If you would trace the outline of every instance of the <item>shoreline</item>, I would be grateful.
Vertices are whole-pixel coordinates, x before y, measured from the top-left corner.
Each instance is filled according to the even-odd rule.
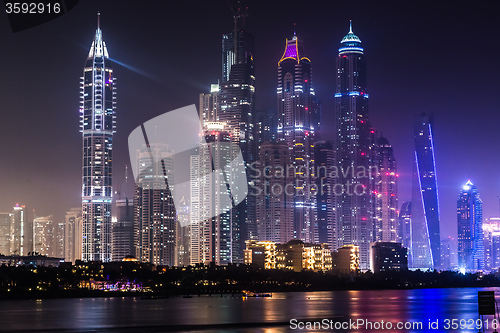
[[[113,291],[91,290],[70,290],[72,291],[54,292],[46,291],[24,292],[0,292],[0,301],[30,300],[51,299],[99,298],[130,297],[136,297],[145,300],[156,300],[188,296],[188,298],[207,297],[243,297],[243,291],[223,291],[211,290],[213,291],[204,290],[194,291],[194,290],[155,292],[129,291]],[[478,286],[427,286],[407,288],[400,288],[396,287],[388,288],[332,288],[328,289],[322,288],[300,289],[296,288],[266,289],[255,288],[251,290],[256,293],[282,293],[305,292],[351,291],[375,291],[398,290],[446,289],[488,288],[499,288],[500,293],[500,285],[496,286],[476,285]]]

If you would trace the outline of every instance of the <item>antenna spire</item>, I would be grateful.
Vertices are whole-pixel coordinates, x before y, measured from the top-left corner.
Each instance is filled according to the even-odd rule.
[[[350,20],[350,28],[349,33],[352,34],[353,33],[352,28],[352,20]]]
[[[97,28],[100,29],[100,12],[97,12]]]
[[[294,21],[294,30],[293,35],[296,36],[296,24]]]

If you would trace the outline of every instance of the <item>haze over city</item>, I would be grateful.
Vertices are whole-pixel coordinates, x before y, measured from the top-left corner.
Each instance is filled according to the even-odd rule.
[[[496,145],[500,142],[497,92],[499,87],[497,78],[500,68],[495,59],[499,52],[498,31],[492,8],[481,7],[465,8],[435,3],[413,5],[390,1],[383,6],[367,2],[339,3],[310,2],[306,7],[278,1],[271,3],[250,2],[245,29],[255,35],[256,109],[276,108],[277,63],[283,52],[285,38],[290,38],[295,30],[304,43],[305,50],[312,63],[314,88],[322,104],[322,125],[332,124],[334,110],[333,97],[335,90],[335,61],[340,41],[349,30],[349,20],[353,21],[353,32],[361,38],[367,61],[368,91],[370,95],[370,120],[375,128],[387,138],[394,148],[399,172],[399,203],[410,200],[413,168],[413,122],[421,112],[434,114],[434,136],[441,216],[441,238],[456,236],[456,201],[463,185],[469,179],[476,185],[483,199],[483,218],[500,215],[498,201],[500,177],[497,167],[500,163]],[[0,152],[5,161],[0,165],[0,211],[10,211],[16,202],[33,208],[38,216],[52,215],[62,220],[66,211],[81,204],[81,135],[78,131],[79,79],[96,29],[96,12],[101,11],[101,25],[117,80],[117,132],[114,138],[113,182],[116,191],[122,182],[124,165],[130,164],[127,143],[128,134],[142,123],[165,112],[198,102],[199,92],[209,92],[211,82],[216,84],[221,72],[221,34],[232,30],[231,12],[226,1],[185,3],[85,1],[63,16],[46,24],[15,34],[11,32],[6,15],[0,15],[0,62],[3,66],[0,88],[0,107],[3,117],[0,130]],[[333,139],[332,132],[322,132],[324,138]],[[126,190],[132,194],[131,181]]]

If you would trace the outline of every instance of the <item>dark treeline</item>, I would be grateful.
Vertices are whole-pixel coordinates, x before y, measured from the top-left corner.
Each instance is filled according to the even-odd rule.
[[[457,287],[500,287],[500,273],[485,275],[477,274],[465,274],[449,271],[390,271],[373,274],[371,272],[348,275],[337,275],[330,272],[317,272],[307,271],[297,272],[281,270],[265,270],[255,267],[243,265],[215,266],[202,266],[182,268],[157,268],[134,263],[115,263],[107,264],[93,263],[76,266],[64,265],[57,267],[30,267],[22,266],[16,267],[0,266],[0,298],[33,297],[61,297],[111,295],[100,290],[89,290],[87,281],[103,281],[107,283],[124,282],[132,282],[141,286],[140,290],[164,294],[200,294],[239,293],[245,290],[259,292],[372,289],[452,288]]]

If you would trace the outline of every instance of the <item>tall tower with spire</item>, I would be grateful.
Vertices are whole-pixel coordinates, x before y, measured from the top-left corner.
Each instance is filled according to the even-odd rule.
[[[335,96],[336,128],[335,146],[336,154],[336,164],[338,168],[338,174],[336,188],[337,202],[336,217],[338,240],[338,246],[351,245],[359,246],[360,252],[360,269],[365,270],[370,269],[369,258],[369,245],[373,237],[374,214],[373,209],[374,201],[372,185],[373,181],[371,172],[373,163],[371,150],[373,142],[373,135],[368,116],[368,100],[365,56],[359,37],[353,33],[351,22],[348,34],[342,38],[337,59],[337,72]]]
[[[106,262],[111,261],[111,220],[112,198],[112,142],[115,131],[115,118],[116,94],[115,79],[106,45],[102,37],[102,32],[100,28],[100,16],[98,12],[98,20],[97,29],[86,61],[81,79],[80,116],[80,130],[83,139],[82,206],[83,221],[82,260],[87,261],[99,261]]]
[[[286,40],[284,53],[278,63],[278,84],[277,93],[278,123],[277,136],[278,140],[286,143],[289,149],[294,172],[294,190],[293,237],[306,242],[313,242],[318,241],[316,221],[316,193],[311,190],[315,188],[314,145],[315,139],[314,112],[317,108],[314,90],[312,86],[312,72],[310,59],[304,56],[302,43],[294,32],[293,38]]]

